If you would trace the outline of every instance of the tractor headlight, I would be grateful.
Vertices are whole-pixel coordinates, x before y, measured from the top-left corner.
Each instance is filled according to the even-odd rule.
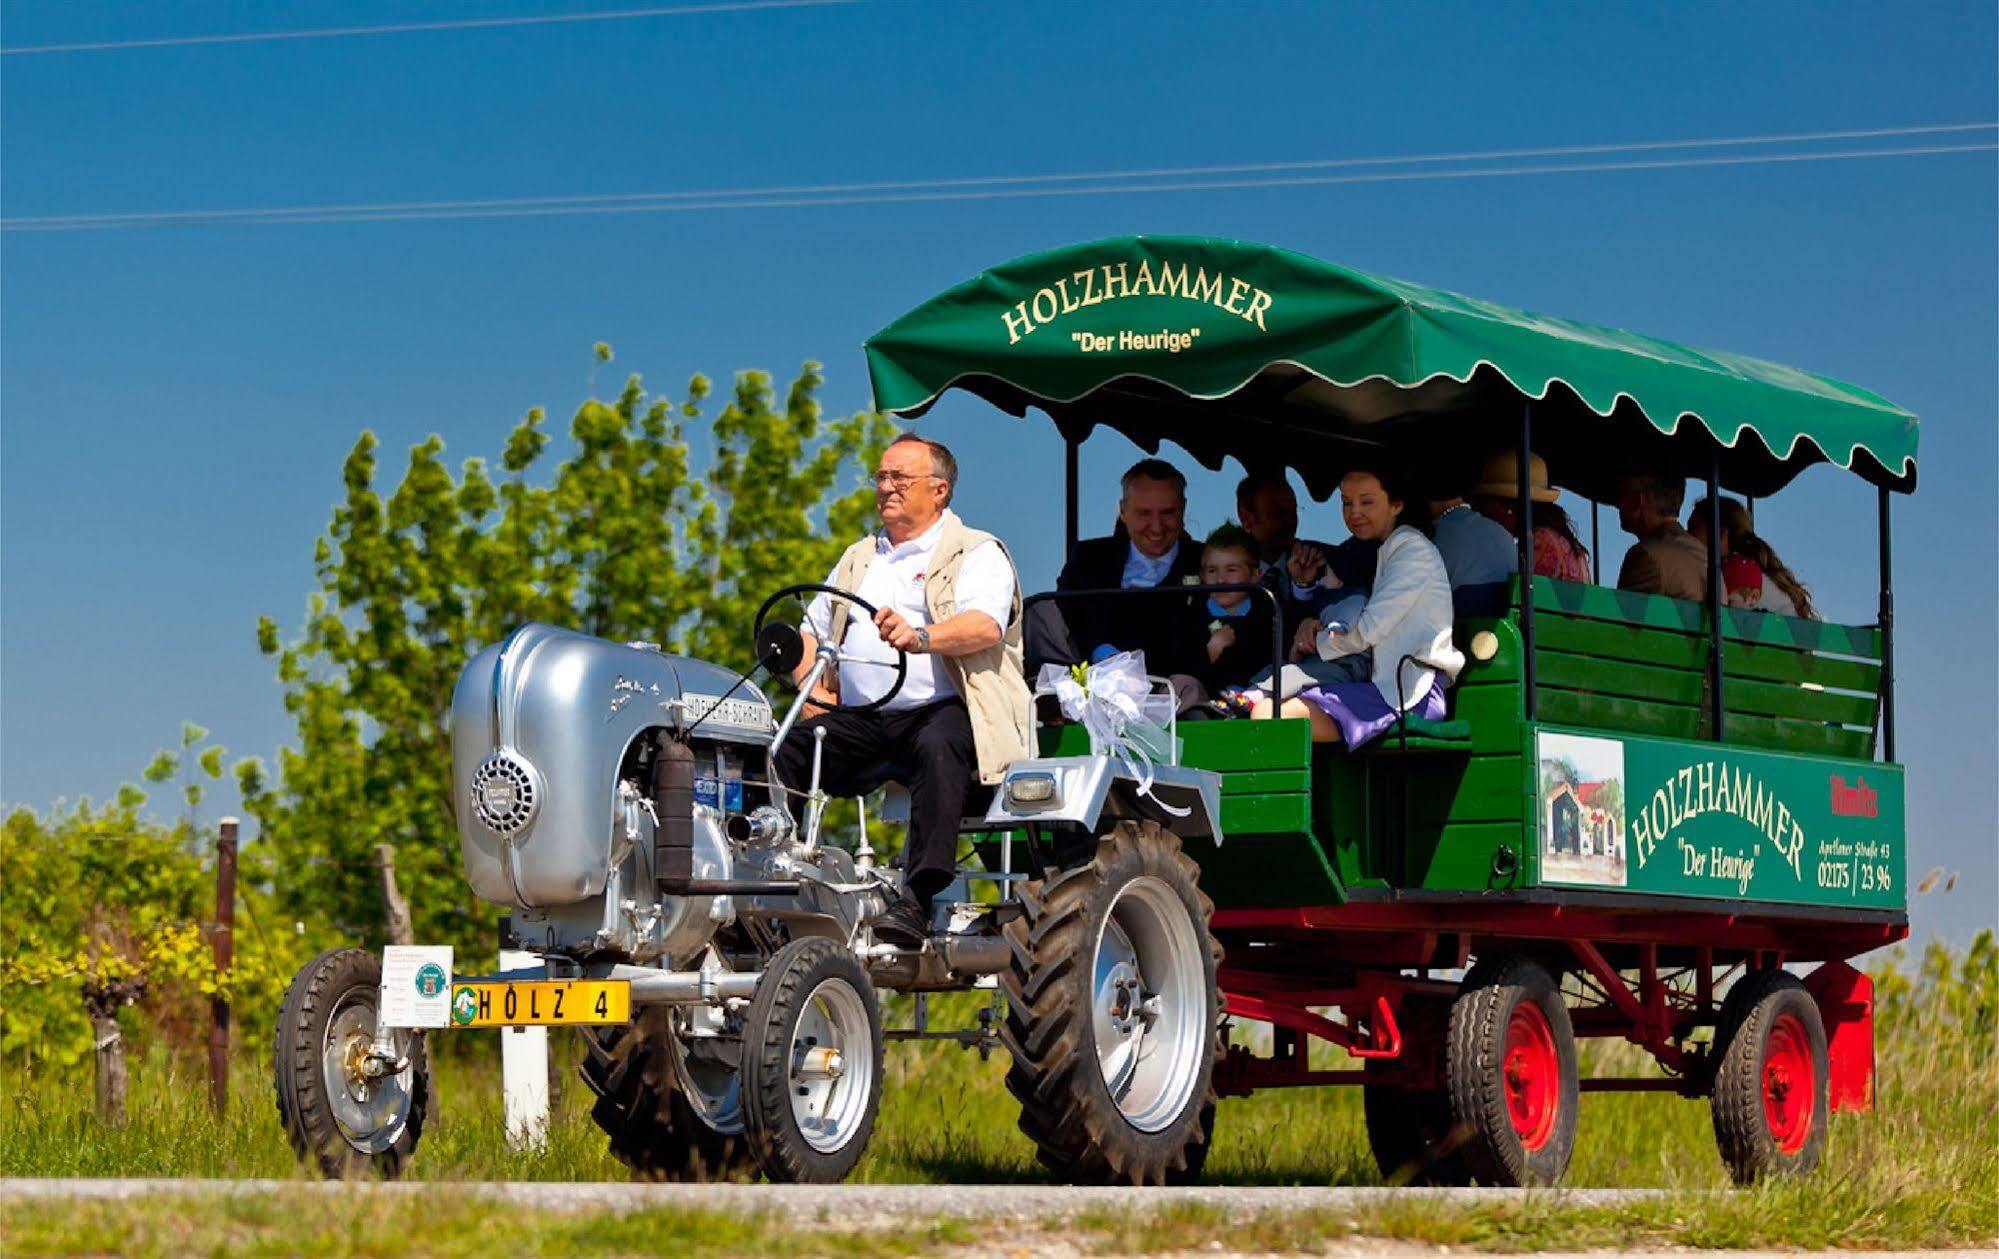
[[[1004,786],[1004,798],[1009,807],[1026,807],[1050,805],[1059,801],[1055,776],[1047,772],[1025,772],[1007,777]]]

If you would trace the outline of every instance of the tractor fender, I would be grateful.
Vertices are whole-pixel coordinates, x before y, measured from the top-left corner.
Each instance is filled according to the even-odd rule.
[[[985,817],[986,824],[996,827],[1011,824],[1074,824],[1094,833],[1115,821],[1149,820],[1185,839],[1206,837],[1219,845],[1224,837],[1220,823],[1220,776],[1212,771],[1165,764],[1153,765],[1150,792],[1141,793],[1139,775],[1121,759],[1103,755],[1021,759],[1010,764]],[[1179,816],[1165,807],[1186,812]],[[1046,790],[1046,799],[1033,799]]]

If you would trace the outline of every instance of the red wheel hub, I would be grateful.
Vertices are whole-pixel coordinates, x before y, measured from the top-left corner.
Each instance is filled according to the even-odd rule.
[[[1539,1151],[1551,1137],[1558,1114],[1561,1096],[1561,1065],[1547,1017],[1536,1002],[1523,1001],[1513,1009],[1507,1027],[1502,1069],[1508,1109],[1513,1128],[1527,1151]]]
[[[1809,1040],[1800,1019],[1786,1012],[1775,1019],[1766,1039],[1762,1077],[1764,1113],[1768,1129],[1780,1152],[1792,1156],[1804,1148],[1812,1127],[1817,1093],[1816,1071]]]

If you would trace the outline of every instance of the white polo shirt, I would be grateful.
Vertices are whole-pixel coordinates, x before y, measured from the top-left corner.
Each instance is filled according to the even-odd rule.
[[[925,599],[925,583],[943,524],[941,518],[920,536],[897,546],[879,529],[874,536],[876,552],[856,593],[875,608],[894,608],[913,628],[932,624]],[[880,697],[893,682],[895,653],[881,638],[870,618],[850,604],[843,640],[839,680],[841,700],[847,703],[867,703]],[[957,612],[982,611],[1003,629],[1009,622],[1015,590],[1015,575],[1002,547],[990,540],[966,553],[954,588]],[[916,707],[956,692],[939,656],[910,653],[904,686],[883,708],[891,711]],[[833,599],[823,593],[815,597],[806,611],[806,629],[822,642],[830,632]],[[832,584],[838,566],[825,582]]]

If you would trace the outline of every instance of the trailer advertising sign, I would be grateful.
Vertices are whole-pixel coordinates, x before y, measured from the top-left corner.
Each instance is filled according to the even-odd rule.
[[[1537,732],[1539,857],[1542,883],[1671,895],[1897,909],[1905,903],[1901,767],[1755,752],[1706,743],[1575,734],[1544,729]]]

